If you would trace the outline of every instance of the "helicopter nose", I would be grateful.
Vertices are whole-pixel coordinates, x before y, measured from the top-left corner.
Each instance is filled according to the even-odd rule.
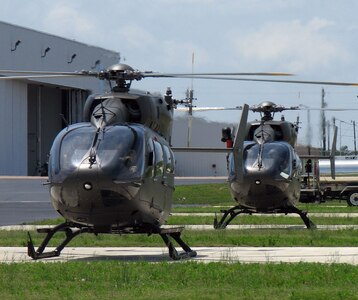
[[[129,220],[134,212],[138,210],[135,207],[135,201],[130,201],[139,195],[139,185],[134,185],[133,182],[126,183],[113,181],[96,163],[90,167],[83,164],[75,171],[71,174],[63,181],[61,185],[56,185],[51,188],[51,193],[58,209],[65,218],[84,224],[118,224],[120,220]],[[59,201],[55,200],[59,197]]]

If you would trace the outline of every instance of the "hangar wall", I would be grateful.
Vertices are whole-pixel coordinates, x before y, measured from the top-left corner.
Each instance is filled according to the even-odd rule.
[[[103,92],[110,89],[107,82],[92,78],[76,78],[61,78],[21,80],[0,80],[0,175],[41,175],[41,168],[46,162],[52,141],[57,132],[66,126],[59,115],[63,114],[69,123],[81,121],[83,105],[88,94]],[[50,71],[102,70],[120,61],[120,54],[116,52],[30,29],[10,24],[0,21],[0,70]],[[3,72],[0,76],[8,74]]]
[[[227,176],[226,153],[187,153],[179,152],[174,154],[176,163],[176,176],[198,176],[202,177],[209,176]],[[191,147],[210,147],[225,148],[225,144],[221,142],[221,130],[225,127],[235,127],[235,125],[233,124],[217,122],[210,122],[201,118],[193,118],[192,125],[192,130]],[[178,116],[174,118],[172,145],[178,147],[187,147],[188,129],[188,121],[187,117]]]
[[[26,109],[27,105],[27,87],[26,83],[13,81],[8,82],[0,81],[0,136],[1,140],[0,147],[0,170],[1,174],[11,175],[26,174],[27,170],[27,113]]]

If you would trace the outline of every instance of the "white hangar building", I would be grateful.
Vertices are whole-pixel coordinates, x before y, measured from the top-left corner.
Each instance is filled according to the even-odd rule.
[[[0,175],[40,175],[47,158],[53,139],[60,130],[66,126],[66,122],[71,123],[82,121],[82,108],[88,94],[102,92],[108,88],[106,82],[91,78],[44,78],[0,80],[0,135],[1,139],[0,154]],[[119,62],[120,58],[119,53],[88,45],[79,42],[2,22],[0,22],[0,70],[68,71],[91,70],[100,70]],[[0,76],[7,75],[3,72]]]
[[[226,159],[227,155],[226,153],[215,153],[201,152],[199,153],[175,152],[176,170],[176,176],[181,177],[190,177],[192,176],[207,177],[205,176],[214,177],[228,176]],[[237,127],[237,124],[224,123],[211,121],[210,122],[202,118],[196,118],[194,117],[192,121],[191,137],[190,142],[190,147],[205,147],[224,148],[226,147],[225,143],[221,142],[222,128],[227,127]],[[188,142],[188,118],[182,115],[175,117],[174,121],[172,139],[172,143],[173,147],[186,147]]]

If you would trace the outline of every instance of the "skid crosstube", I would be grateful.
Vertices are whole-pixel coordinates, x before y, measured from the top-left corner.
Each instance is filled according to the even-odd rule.
[[[28,255],[35,260],[59,256],[67,244],[75,237],[83,233],[92,233],[97,234],[93,227],[85,226],[79,224],[66,222],[54,227],[48,228],[43,228],[36,230],[40,233],[45,233],[47,234],[40,246],[39,246],[36,251],[30,233],[28,233],[28,241],[27,245],[28,251]],[[159,234],[168,248],[170,259],[177,260],[194,257],[198,254],[190,248],[181,238],[181,234],[183,227],[170,228],[150,227],[145,227],[137,228],[114,229],[113,232],[100,232],[103,233],[132,234]],[[57,232],[65,232],[66,237],[59,246],[58,246],[52,251],[45,252],[46,247],[50,241]],[[174,245],[172,239],[185,251],[179,254]]]
[[[220,220],[220,221],[217,220],[217,216],[215,214],[214,224],[214,228],[217,229],[225,229],[227,225],[229,225],[232,220],[237,216],[240,214],[250,214],[259,213],[255,210],[246,208],[242,208],[241,206],[236,206],[226,210],[222,210],[223,215]],[[315,229],[316,225],[308,218],[307,213],[307,212],[301,210],[293,206],[289,207],[277,209],[273,211],[269,211],[264,213],[280,213],[284,214],[293,213],[299,214],[304,223],[308,230],[309,229]]]

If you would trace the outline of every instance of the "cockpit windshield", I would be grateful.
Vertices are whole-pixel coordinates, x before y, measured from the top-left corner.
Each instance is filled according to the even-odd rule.
[[[97,153],[98,160],[100,165],[103,170],[109,173],[118,180],[126,180],[141,176],[143,173],[144,151],[143,144],[144,139],[143,132],[138,130],[138,128],[125,126],[114,126],[106,130],[102,136],[103,139],[99,142]]]
[[[247,146],[244,152],[244,164],[246,172],[252,172],[259,171],[267,173],[271,173],[273,177],[277,177],[282,179],[282,177],[288,177],[291,173],[291,167],[290,147],[286,143],[278,142],[268,143],[261,145],[261,149],[259,144],[252,144]]]
[[[92,142],[94,135],[93,129],[90,127],[82,127],[70,132],[64,136],[60,146],[60,152],[59,161],[61,170],[69,170],[77,168],[83,160],[85,156],[89,151],[91,147]]]
[[[114,180],[130,180],[140,177],[143,172],[144,151],[143,146],[144,137],[141,128],[134,126],[108,126],[104,131],[96,132],[97,128],[90,126],[81,126],[75,127],[71,130],[63,130],[56,139],[51,150],[50,159],[50,173],[52,176],[69,174],[75,170],[82,164],[90,166],[90,156],[92,160],[92,164],[96,164],[104,172]]]

